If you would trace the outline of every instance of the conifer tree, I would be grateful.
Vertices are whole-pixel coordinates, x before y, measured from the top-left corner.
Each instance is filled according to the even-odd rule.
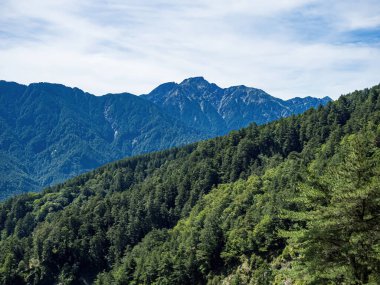
[[[290,232],[290,245],[296,256],[289,274],[294,279],[301,279],[308,284],[330,284],[331,280],[337,284],[379,284],[380,280],[380,187],[380,150],[375,145],[375,137],[371,131],[360,134],[350,136],[344,139],[341,146],[341,152],[334,157],[335,161],[321,177],[316,176],[308,185],[303,185],[301,198],[297,201],[303,206],[304,212],[290,212],[289,216],[298,221],[295,225],[301,226],[306,222],[306,227]]]

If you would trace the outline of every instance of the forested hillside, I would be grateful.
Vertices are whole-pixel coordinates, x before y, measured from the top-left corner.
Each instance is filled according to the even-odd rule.
[[[344,284],[380,284],[380,278],[380,95],[380,85],[369,89],[354,92],[317,109],[311,109],[302,114],[259,126],[255,124],[225,136],[183,147],[126,159],[110,164],[39,193],[19,195],[0,204],[0,284]]]

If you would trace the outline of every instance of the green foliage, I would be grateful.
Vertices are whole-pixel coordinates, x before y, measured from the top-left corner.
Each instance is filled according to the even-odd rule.
[[[316,110],[261,126],[253,125],[225,136],[183,147],[121,160],[75,178],[55,187],[48,188],[42,193],[17,196],[0,204],[0,281],[4,284],[182,284],[378,284],[380,249],[378,245],[379,199],[379,149],[378,142],[380,117],[379,86],[370,90],[358,91]],[[332,246],[333,239],[339,239],[338,245]]]
[[[321,176],[311,164],[310,181],[303,185],[300,195],[303,199],[298,199],[304,210],[300,212],[290,213],[291,218],[297,217],[306,222],[306,227],[291,232],[290,246],[294,247],[296,257],[292,263],[293,273],[297,273],[296,278],[308,280],[314,284],[320,284],[330,282],[349,284],[377,284],[380,279],[380,259],[378,248],[380,237],[379,219],[380,215],[380,149],[376,147],[374,132],[366,130],[358,134],[345,137],[341,144],[338,152],[331,160]]]

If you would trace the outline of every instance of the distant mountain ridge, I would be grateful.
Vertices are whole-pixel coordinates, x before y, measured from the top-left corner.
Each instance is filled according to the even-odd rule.
[[[158,106],[139,97],[130,94],[108,95],[97,97],[76,88],[69,88],[62,85],[41,83],[27,86],[16,85],[12,83],[0,82],[0,160],[0,197],[4,197],[10,194],[39,189],[46,186],[90,170],[108,162],[124,157],[171,147],[188,143],[204,138],[199,132],[188,127],[161,111]]]
[[[303,98],[294,98],[286,101],[272,96],[262,90],[241,85],[223,89],[214,84],[207,81],[202,77],[187,78],[179,84],[173,82],[160,85],[150,93],[142,96],[150,101],[158,105],[170,114],[178,118],[186,124],[203,131],[211,131],[213,135],[220,135],[232,130],[241,128],[246,126],[253,121],[259,124],[263,124],[275,120],[279,118],[301,113],[310,108],[320,105],[324,105],[332,99],[327,96],[321,99],[309,97]]]
[[[169,148],[220,135],[245,126],[252,122],[260,124],[293,114],[300,113],[312,107],[325,104],[332,99],[298,98],[285,101],[273,97],[261,90],[240,86],[222,89],[200,77],[186,79],[181,84],[167,83],[159,86],[147,95],[137,96],[127,93],[95,96],[76,88],[70,88],[60,84],[34,83],[28,86],[0,80],[0,199],[17,193],[39,190],[48,185],[54,184],[123,157]]]

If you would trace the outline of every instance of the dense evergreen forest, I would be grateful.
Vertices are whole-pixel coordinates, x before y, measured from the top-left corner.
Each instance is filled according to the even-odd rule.
[[[225,136],[170,150],[129,158],[110,164],[39,193],[16,196],[0,204],[0,284],[251,284],[380,284],[380,85],[361,91],[356,91],[318,109],[260,126],[254,124]]]

